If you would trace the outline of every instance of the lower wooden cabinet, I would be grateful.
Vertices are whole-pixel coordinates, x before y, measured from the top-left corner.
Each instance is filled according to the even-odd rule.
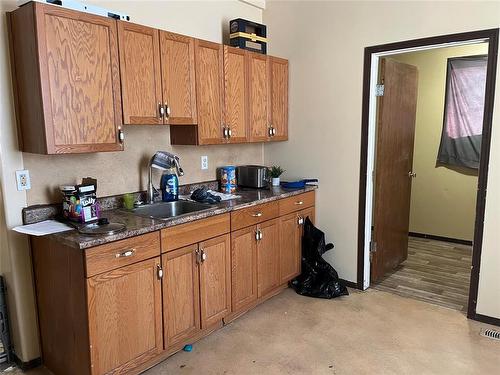
[[[230,257],[230,238],[228,233],[205,241],[162,254],[163,262],[163,299],[165,348],[169,349],[180,344],[189,342],[190,338],[197,336],[201,330],[209,327],[222,320],[230,311],[231,292]]]
[[[312,207],[307,209],[280,217],[280,282],[284,284],[301,273],[301,257],[302,245],[303,225],[307,216],[314,222],[314,207]]]
[[[110,372],[124,372],[154,357],[163,350],[161,287],[161,281],[158,275],[160,264],[160,258],[156,257],[92,277],[87,280],[88,312],[91,370],[91,374],[104,374]]]
[[[225,317],[230,311],[231,282],[230,255],[230,236],[227,234],[199,243],[200,261],[199,270],[200,288],[201,324],[202,328],[206,328]]]
[[[264,296],[280,285],[279,268],[279,251],[280,247],[279,238],[279,223],[278,219],[273,219],[260,224],[256,227],[259,234],[259,239],[257,243],[257,286],[258,298]]]
[[[197,334],[201,330],[200,319],[199,288],[199,276],[197,260],[198,245],[196,244],[169,252],[163,255],[162,266],[164,272],[163,279],[163,302],[164,334],[165,348],[167,349]]]
[[[231,233],[231,260],[232,282],[232,311],[238,311],[251,304],[257,300],[257,237],[256,226],[251,226]]]

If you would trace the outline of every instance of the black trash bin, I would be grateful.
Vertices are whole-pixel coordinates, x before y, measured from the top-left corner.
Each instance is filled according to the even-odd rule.
[[[325,244],[325,234],[313,225],[309,218],[306,218],[304,225],[304,232],[302,240],[302,273],[297,277],[291,281],[290,285],[298,294],[311,297],[322,298],[329,299],[349,294],[347,288],[339,279],[338,274],[334,268],[327,262],[323,259],[322,255],[335,246],[331,243]]]

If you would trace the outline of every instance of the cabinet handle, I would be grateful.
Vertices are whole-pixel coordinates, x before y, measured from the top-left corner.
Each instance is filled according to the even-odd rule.
[[[263,234],[261,230],[259,228],[259,240],[262,240],[263,236]]]
[[[118,132],[118,138],[120,143],[123,143],[124,139],[124,133],[122,129],[119,129]]]
[[[159,265],[157,265],[157,274],[159,279],[162,279],[163,277],[163,271],[161,266]]]
[[[302,201],[299,201],[295,202],[295,205],[302,205],[305,203]]]
[[[268,133],[269,137],[272,137],[273,133],[272,135],[272,128],[273,130],[272,125],[270,125],[268,129]]]
[[[227,138],[228,136],[227,129],[224,125],[223,130],[223,138]]]
[[[262,215],[262,212],[257,212],[253,214],[250,215],[253,217],[262,217],[263,213]]]
[[[297,217],[298,219],[297,221],[298,225],[303,225],[304,223],[304,218],[302,216],[298,215]]]
[[[228,138],[231,138],[232,136],[232,132],[231,128],[228,127]]]
[[[115,254],[115,258],[130,257],[134,255],[136,250],[134,249],[130,249],[121,253],[117,253]]]
[[[272,136],[275,136],[276,134],[276,130],[273,126],[272,128]]]
[[[202,263],[206,261],[207,257],[207,256],[203,249],[201,249],[201,261]]]
[[[262,231],[260,229],[257,229],[255,233],[256,242],[257,241],[263,240],[261,239],[263,238]]]
[[[165,114],[165,110],[162,104],[160,103],[158,103],[159,111],[159,118],[161,119],[163,118]]]
[[[164,105],[165,111],[165,118],[168,119],[169,119],[169,118],[171,114],[171,109],[168,105],[166,101]]]

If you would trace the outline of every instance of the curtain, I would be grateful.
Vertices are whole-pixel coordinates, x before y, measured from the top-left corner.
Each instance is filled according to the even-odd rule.
[[[469,57],[452,58],[448,59],[444,117],[443,126],[437,161],[440,164],[478,169],[480,158],[483,120],[487,63],[487,56],[473,56]]]

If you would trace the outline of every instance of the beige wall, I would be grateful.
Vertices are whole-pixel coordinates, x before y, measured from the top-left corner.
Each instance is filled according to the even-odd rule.
[[[264,13],[264,23],[268,24],[269,53],[286,56],[290,61],[290,99],[289,142],[265,145],[265,159],[267,163],[280,164],[295,175],[319,177],[320,181],[317,205],[318,224],[326,233],[328,240],[335,243],[335,248],[325,256],[337,269],[341,277],[356,281],[358,201],[360,154],[363,59],[364,48],[373,45],[444,34],[500,27],[500,2],[392,2],[276,1],[270,0]],[[500,124],[500,95],[496,97],[488,191],[486,213],[478,308],[479,313],[500,318],[500,260],[498,223],[500,219],[500,195],[493,193],[500,190],[500,134],[497,128]]]
[[[477,189],[477,171],[464,168],[449,168],[442,166],[436,167],[436,160],[442,132],[447,66],[447,59],[453,57],[487,54],[488,50],[488,43],[483,44],[443,48],[396,55],[389,57],[417,67],[419,72],[418,85],[418,95],[413,163],[413,170],[417,175],[412,184],[410,220],[410,231],[414,232],[468,240],[473,240]]]
[[[180,181],[184,183],[215,179],[215,166],[231,163],[261,163],[263,159],[263,148],[261,144],[238,146],[170,147],[168,127],[125,127],[126,143],[124,152],[63,156],[43,156],[31,154],[23,154],[18,150],[12,94],[5,13],[17,8],[17,1],[0,1],[0,78],[0,164],[1,190],[5,199],[0,207],[5,216],[0,222],[0,271],[6,275],[9,288],[9,306],[12,317],[15,352],[22,360],[27,361],[39,356],[38,339],[28,242],[25,236],[19,235],[9,229],[22,223],[21,210],[25,205],[56,201],[60,198],[54,192],[60,184],[75,182],[86,175],[99,178],[99,196],[101,196],[145,189],[145,162],[157,150],[168,150],[179,154],[186,174]],[[230,19],[241,17],[261,22],[262,10],[244,2],[235,0],[216,1],[88,1],[104,7],[128,13],[135,22],[221,43]],[[32,190],[27,193],[17,191],[15,187],[15,171],[24,167],[31,171]],[[209,171],[200,171],[200,155],[209,155]]]

